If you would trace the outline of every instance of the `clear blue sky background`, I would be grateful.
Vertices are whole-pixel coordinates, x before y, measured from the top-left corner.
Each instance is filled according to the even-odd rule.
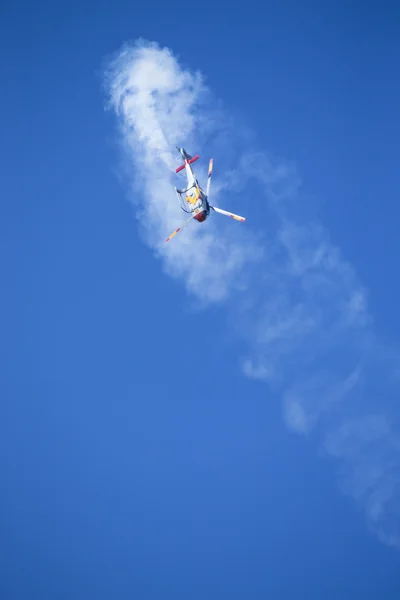
[[[0,504],[0,595],[2,599],[191,599],[216,598],[398,599],[400,595],[400,555],[372,537],[352,502],[340,494],[331,464],[320,457],[314,441],[291,435],[283,424],[280,405],[270,401],[265,386],[244,378],[237,368],[238,351],[231,345],[226,325],[217,310],[193,318],[183,286],[168,279],[138,236],[133,211],[113,172],[117,164],[114,118],[103,110],[102,71],[104,59],[127,41],[141,36],[172,48],[189,66],[204,71],[213,90],[258,133],[258,143],[295,162],[319,215],[370,291],[370,304],[381,340],[400,340],[398,243],[399,201],[400,10],[395,3],[305,2],[188,3],[176,2],[72,2],[66,3],[3,3],[0,13],[0,64],[2,85],[0,123],[0,210],[2,281],[1,305]],[[207,357],[207,370],[198,372],[202,357]]]

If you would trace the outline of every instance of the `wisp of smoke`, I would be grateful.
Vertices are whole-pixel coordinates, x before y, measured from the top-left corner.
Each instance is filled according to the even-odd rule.
[[[298,216],[294,201],[300,184],[295,172],[288,164],[273,162],[265,152],[250,151],[246,135],[240,137],[228,116],[212,98],[201,74],[183,68],[171,50],[143,40],[126,46],[109,63],[105,76],[108,105],[117,114],[132,200],[136,205],[142,236],[160,259],[167,273],[182,280],[189,291],[204,303],[228,301],[232,294],[236,294],[235,308],[239,332],[248,349],[242,364],[244,374],[265,381],[282,399],[284,417],[289,428],[305,436],[318,425],[324,437],[324,451],[338,460],[342,487],[364,510],[369,527],[386,543],[400,548],[400,438],[397,432],[398,355],[379,345],[374,334],[365,293],[353,268],[330,241],[328,233],[319,223]],[[261,232],[225,227],[224,222],[210,219],[205,227],[194,224],[181,232],[176,244],[165,244],[164,239],[180,224],[182,217],[173,190],[177,157],[175,146],[181,145],[200,153],[211,133],[216,146],[230,154],[231,163],[212,183],[213,200],[217,206],[220,195],[229,191],[230,202],[235,202],[235,193],[243,184],[253,191],[253,197],[264,198],[268,227]],[[206,173],[196,168],[204,182]],[[257,266],[257,279],[253,274]]]

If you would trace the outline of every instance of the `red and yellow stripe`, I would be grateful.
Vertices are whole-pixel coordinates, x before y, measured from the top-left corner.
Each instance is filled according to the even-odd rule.
[[[173,232],[165,241],[166,242],[170,241],[180,230],[182,228],[179,228]]]

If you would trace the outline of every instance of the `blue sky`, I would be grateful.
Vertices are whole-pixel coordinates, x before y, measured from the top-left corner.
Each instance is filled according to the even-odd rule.
[[[141,6],[117,1],[111,4],[70,2],[68,6],[11,4],[1,10],[1,66],[4,84],[1,105],[2,344],[0,440],[2,572],[0,590],[3,598],[214,598],[227,597],[398,598],[400,588],[399,521],[400,492],[398,215],[397,170],[399,155],[398,7],[389,2],[374,6],[326,2],[323,6],[291,2],[240,5],[163,3]],[[215,158],[211,192],[218,206],[247,216],[244,225],[220,217],[186,229],[165,247],[164,238],[185,219],[174,201],[176,142],[201,155],[195,170],[203,178],[210,155]],[[197,25],[191,32],[185,16]]]

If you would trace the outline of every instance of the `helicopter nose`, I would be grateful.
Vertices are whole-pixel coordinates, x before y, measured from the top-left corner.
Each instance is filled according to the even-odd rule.
[[[205,211],[202,211],[193,218],[200,222],[204,222],[206,220],[207,216]]]

